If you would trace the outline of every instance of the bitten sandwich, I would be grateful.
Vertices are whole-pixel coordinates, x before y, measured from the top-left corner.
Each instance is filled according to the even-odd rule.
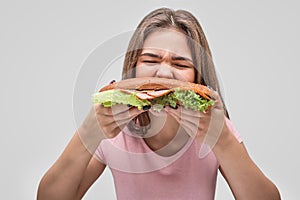
[[[183,106],[187,109],[191,109],[202,112],[207,110],[214,104],[214,100],[211,97],[211,90],[207,87],[202,85],[189,82],[172,79],[152,77],[145,77],[141,78],[134,78],[122,80],[117,82],[113,82],[102,88],[97,93],[93,94],[93,104],[101,104],[105,107],[111,107],[117,104],[123,104],[136,107],[140,109],[151,106],[157,112],[161,111],[165,106],[169,106],[175,108],[179,105]]]

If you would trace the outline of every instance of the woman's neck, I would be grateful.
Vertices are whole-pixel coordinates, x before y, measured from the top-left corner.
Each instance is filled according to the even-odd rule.
[[[158,154],[164,156],[170,156],[174,154],[180,150],[187,142],[189,138],[188,134],[180,127],[178,122],[172,117],[168,115],[164,115],[156,116],[149,114],[151,121],[151,128],[148,130],[149,132],[150,137],[144,138],[145,143],[149,146],[149,148],[156,152]]]

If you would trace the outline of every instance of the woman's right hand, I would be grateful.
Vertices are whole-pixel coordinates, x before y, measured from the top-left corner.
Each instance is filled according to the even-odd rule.
[[[90,111],[83,122],[80,126],[77,131],[82,142],[88,151],[93,154],[96,149],[101,141],[102,140],[108,138],[113,138],[118,135],[125,126],[134,118],[145,111],[143,110],[139,110],[135,107],[128,107],[127,105],[119,104],[112,107],[105,107],[99,104],[95,104]]]
[[[94,108],[95,112],[98,123],[104,135],[109,138],[112,138],[118,135],[123,128],[134,118],[144,112],[146,112],[143,110],[139,110],[135,107],[131,107],[121,104],[116,105],[112,107],[105,107],[101,105],[98,104],[94,106]]]

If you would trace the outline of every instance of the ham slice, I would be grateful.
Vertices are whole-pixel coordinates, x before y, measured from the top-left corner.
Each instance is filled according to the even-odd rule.
[[[139,99],[148,100],[156,98],[156,97],[148,95],[147,93],[142,92],[138,92],[136,95]]]
[[[159,90],[157,91],[151,91],[147,92],[147,94],[154,97],[155,98],[166,95],[172,91],[173,90]]]
[[[128,94],[132,94],[136,93],[136,96],[140,99],[146,100],[150,100],[158,97],[166,95],[172,91],[172,90],[167,89],[163,90],[158,90],[156,91],[152,90],[148,90],[140,91],[132,90],[120,89],[120,91],[121,91]]]

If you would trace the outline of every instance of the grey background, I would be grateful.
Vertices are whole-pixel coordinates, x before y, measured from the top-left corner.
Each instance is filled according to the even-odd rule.
[[[1,101],[0,105],[1,129],[1,138],[0,193],[1,199],[34,199],[39,181],[42,176],[58,157],[72,136],[76,128],[73,109],[73,93],[80,69],[94,49],[112,37],[135,28],[137,24],[149,11],[162,6],[187,9],[193,13],[200,20],[209,42],[218,71],[221,77],[227,104],[233,122],[241,134],[252,158],[266,175],[278,186],[283,199],[296,199],[299,192],[299,137],[299,88],[300,82],[298,78],[299,70],[299,3],[295,0],[280,1],[276,0],[228,1],[196,1],[186,0],[142,1],[138,0],[116,1],[60,1],[14,0],[16,1],[0,1],[0,67],[0,79]],[[114,189],[110,171],[106,171],[87,193],[84,199],[115,199]],[[216,194],[216,199],[233,199],[228,187],[221,176],[219,176]],[[88,101],[81,109],[82,117],[91,105]],[[116,77],[120,73],[121,65],[109,75]],[[89,96],[91,91],[86,92]]]

